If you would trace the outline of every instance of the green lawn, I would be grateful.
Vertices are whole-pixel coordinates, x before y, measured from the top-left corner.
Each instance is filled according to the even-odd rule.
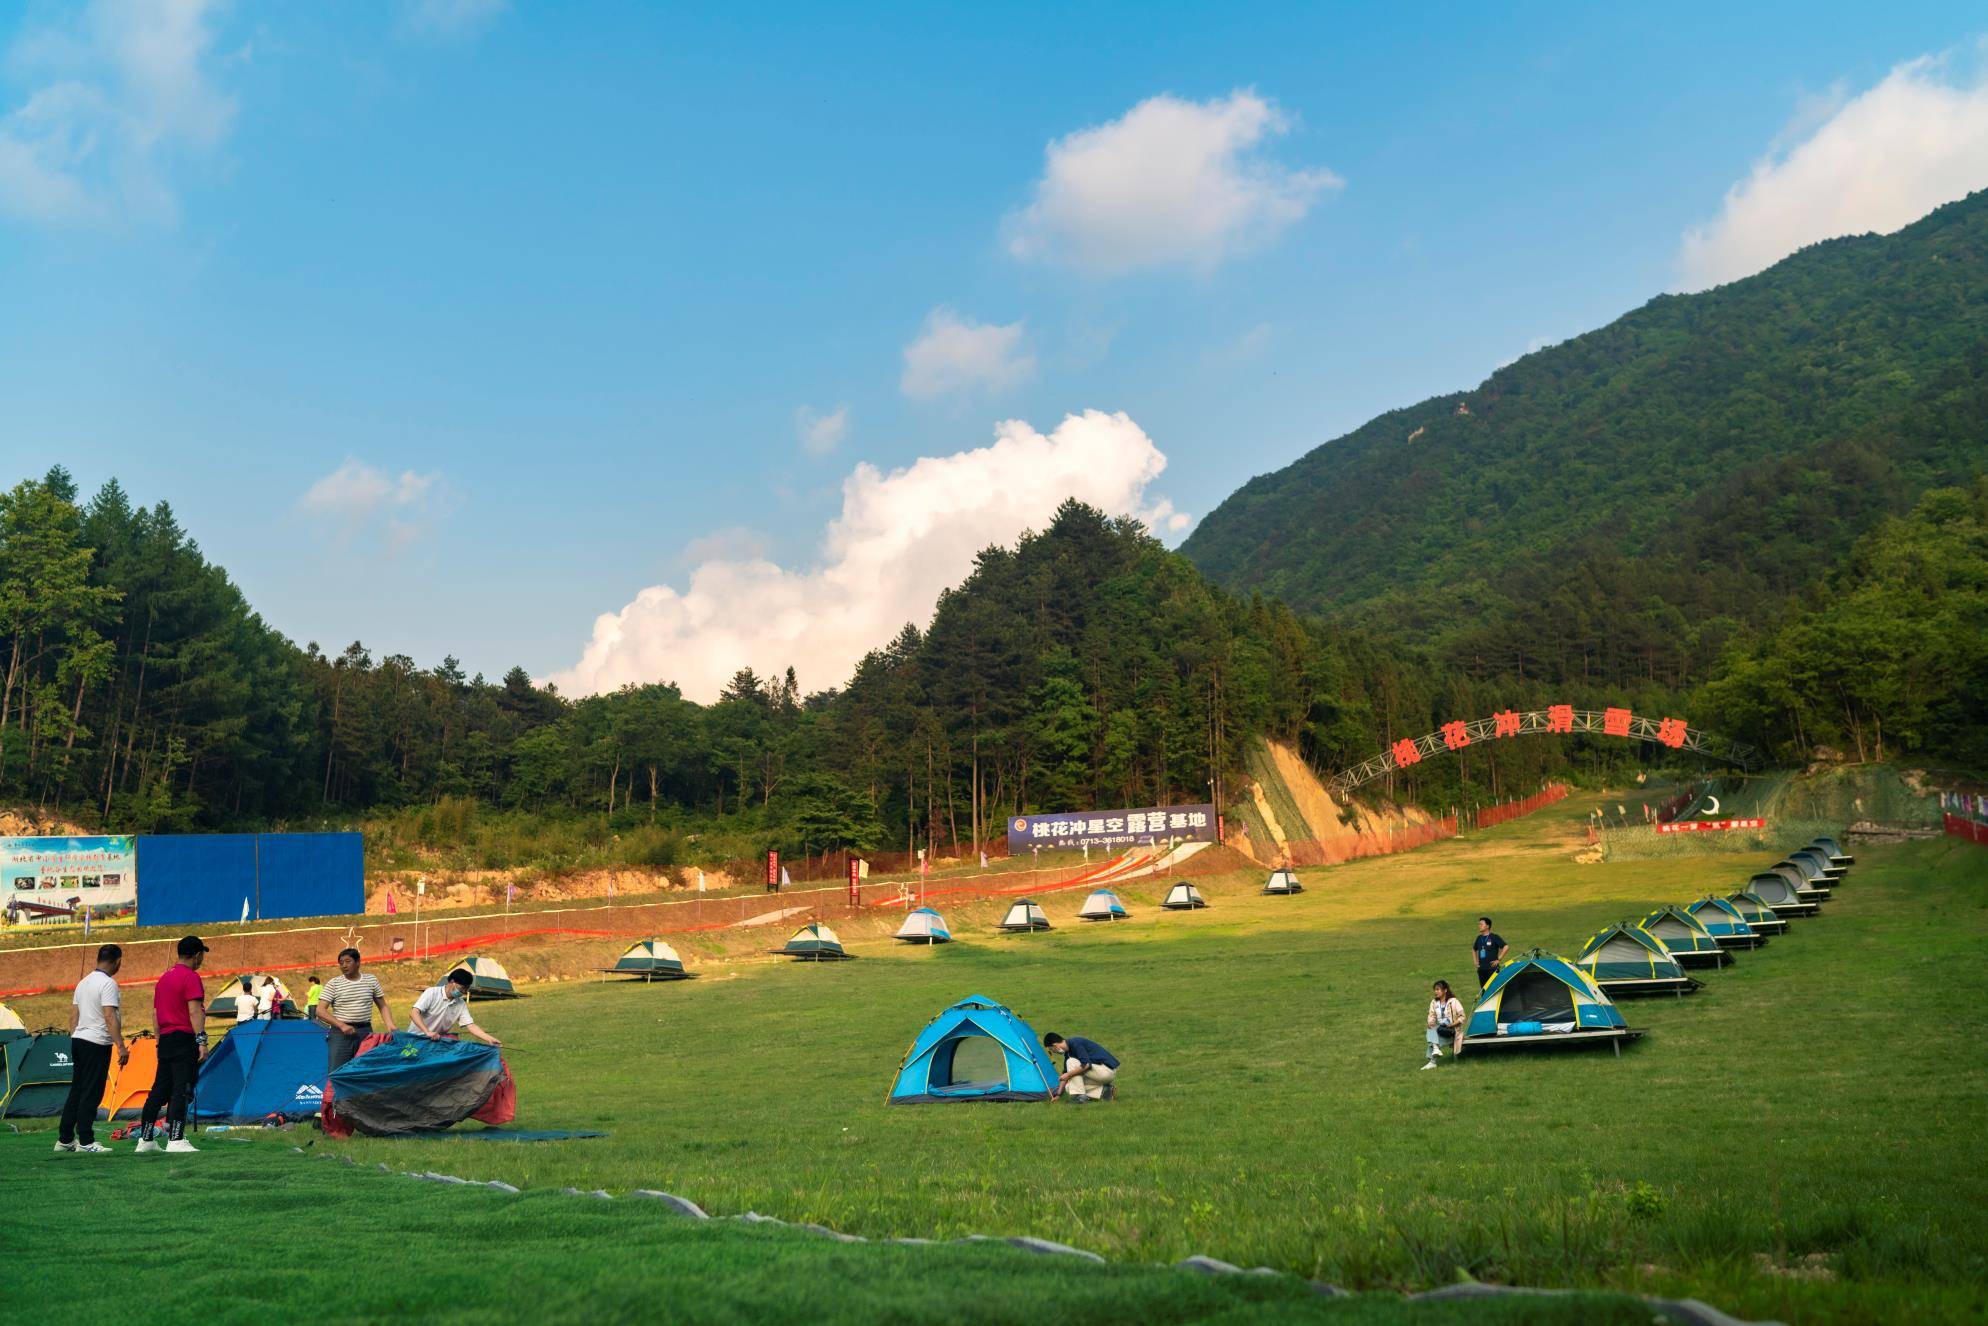
[[[1121,888],[1137,918],[1102,929],[1064,921],[1076,900],[1052,903],[1053,933],[1002,938],[979,913],[952,918],[963,943],[924,952],[865,945],[857,963],[729,965],[687,984],[547,986],[525,1001],[479,1006],[485,1023],[515,1044],[523,1126],[606,1129],[610,1139],[518,1147],[460,1141],[317,1143],[361,1160],[543,1188],[668,1189],[722,1214],[752,1210],[874,1237],[1032,1234],[1146,1265],[1200,1253],[1371,1291],[1425,1288],[1459,1278],[1698,1296],[1743,1317],[1822,1322],[1961,1320],[1982,1312],[1988,1265],[1988,1184],[1977,1156],[1987,1073],[1956,1012],[1980,1007],[1988,920],[1988,851],[1945,841],[1859,850],[1859,863],[1822,916],[1718,973],[1697,996],[1624,1004],[1629,1020],[1652,1034],[1623,1054],[1508,1054],[1418,1072],[1428,980],[1468,984],[1468,939],[1481,910],[1518,949],[1537,943],[1571,954],[1602,922],[1743,880],[1757,855],[1580,865],[1572,860],[1581,800],[1493,831],[1402,856],[1307,872],[1304,896],[1264,900],[1241,879],[1210,881],[1211,910],[1179,916],[1152,908],[1163,886]],[[702,1266],[717,1319],[763,1302],[755,1230],[684,1229],[618,1202],[579,1212],[532,1195],[460,1227],[502,1235],[503,1256],[545,1260],[547,1310],[580,1312],[584,1292],[621,1305]],[[940,1007],[975,992],[1003,999],[1036,1026],[1095,1036],[1126,1062],[1114,1105],[884,1106],[903,1049]],[[993,1250],[870,1249],[801,1242],[781,1255],[816,1260],[849,1302],[971,1321],[1055,1309],[1073,1273]],[[173,1172],[248,1196],[276,1178],[285,1231],[301,1228],[309,1186],[358,1173],[287,1154],[291,1134],[237,1145]],[[1173,1275],[1125,1272],[1126,1315],[1164,1322],[1244,1310],[1238,1303],[1180,1296]],[[920,1256],[954,1258],[976,1289],[940,1313],[928,1298]],[[419,1309],[412,1273],[370,1288],[366,1314]],[[458,1191],[391,1178],[391,1203],[469,1201]],[[117,1157],[91,1181],[126,1201],[136,1157]],[[532,1239],[511,1210],[544,1212],[557,1237]],[[611,1249],[619,1238],[668,1255],[625,1266]],[[312,1293],[314,1256],[285,1262],[298,1294]],[[193,1200],[209,1248],[225,1201]],[[92,1193],[54,1188],[62,1228]],[[0,1183],[28,1163],[8,1147]]]

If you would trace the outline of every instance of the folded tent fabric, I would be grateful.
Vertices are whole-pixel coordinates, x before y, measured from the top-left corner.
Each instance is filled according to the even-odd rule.
[[[357,1055],[329,1077],[325,1113],[326,1134],[343,1137],[353,1131],[381,1137],[446,1128],[472,1117],[495,1127],[515,1117],[515,1087],[498,1048],[473,1041],[446,1038],[435,1040],[401,1031],[368,1036]]]

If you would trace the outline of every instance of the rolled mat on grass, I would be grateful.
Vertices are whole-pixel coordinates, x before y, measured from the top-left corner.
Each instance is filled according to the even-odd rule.
[[[437,1040],[400,1031],[374,1034],[364,1039],[353,1059],[328,1076],[323,1103],[322,1128],[328,1137],[343,1138],[357,1131],[379,1136],[445,1129],[469,1117],[494,1127],[510,1122],[516,1114],[516,1088],[505,1061],[493,1046],[447,1038]]]

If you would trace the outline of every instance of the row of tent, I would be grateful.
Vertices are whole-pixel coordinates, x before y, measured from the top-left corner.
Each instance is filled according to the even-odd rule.
[[[1686,906],[1664,905],[1638,920],[1621,920],[1596,933],[1573,962],[1537,948],[1501,968],[1485,987],[1466,1025],[1465,1046],[1520,1046],[1604,1042],[1615,1047],[1642,1034],[1628,1027],[1613,1001],[1614,996],[1669,993],[1681,996],[1701,987],[1688,969],[1717,968],[1733,961],[1733,952],[1760,947],[1773,935],[1785,932],[1791,919],[1815,915],[1854,861],[1833,838],[1822,837],[1754,876],[1729,896],[1706,896]]]

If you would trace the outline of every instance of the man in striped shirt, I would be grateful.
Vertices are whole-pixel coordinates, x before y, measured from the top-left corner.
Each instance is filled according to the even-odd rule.
[[[372,1015],[376,1006],[387,1033],[394,1030],[392,1016],[377,978],[361,972],[361,958],[358,949],[349,947],[340,952],[337,958],[340,974],[324,984],[317,1010],[318,1021],[327,1027],[328,1074],[338,1069],[353,1057],[362,1041],[373,1032]]]

